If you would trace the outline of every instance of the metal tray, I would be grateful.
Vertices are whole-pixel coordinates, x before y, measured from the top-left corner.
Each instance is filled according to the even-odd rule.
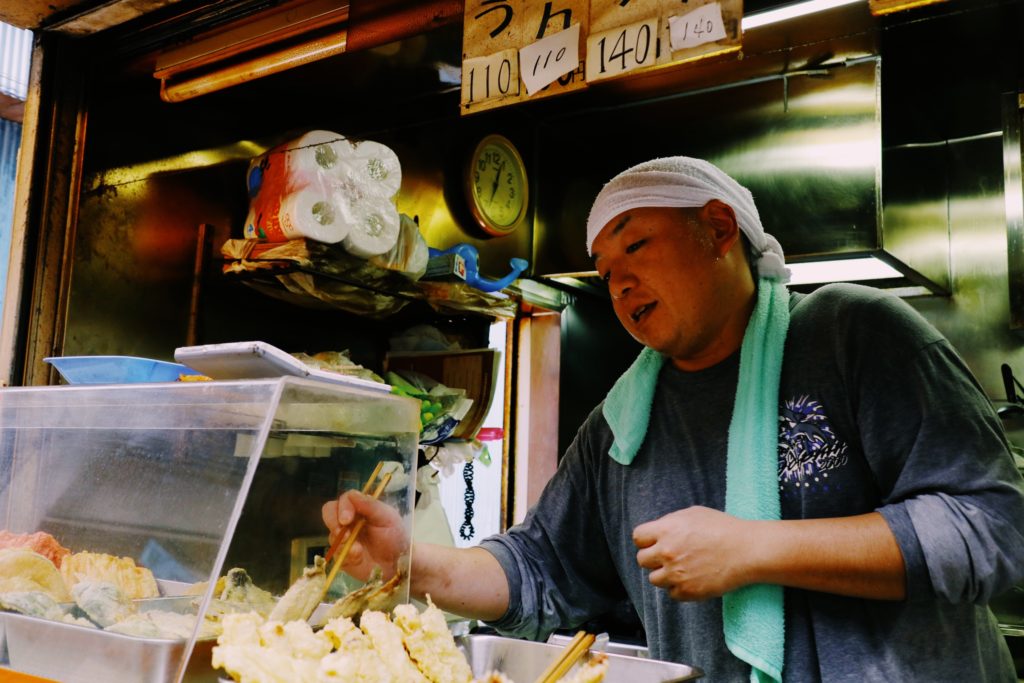
[[[561,646],[490,635],[469,635],[456,638],[456,642],[466,655],[475,676],[481,676],[492,670],[500,672],[518,683],[534,681],[544,672],[546,668],[563,650]],[[703,671],[698,668],[681,664],[608,653],[609,667],[604,683],[674,683],[693,680],[703,676]]]
[[[5,624],[9,665],[14,670],[68,683],[95,683],[99,681],[116,681],[120,683],[161,683],[174,681],[187,644],[185,640],[173,640],[142,638],[27,616],[15,613],[3,613],[2,618]],[[216,639],[196,640],[186,679],[198,683],[214,682],[218,679],[210,667],[211,655]]]
[[[498,671],[516,683],[529,683],[537,679],[551,662],[562,652],[563,648],[559,646],[492,635],[468,635],[454,638],[457,644],[466,656],[475,677],[480,677],[492,671]],[[703,677],[703,671],[698,668],[681,664],[608,653],[609,668],[603,683],[676,683],[694,680]],[[233,683],[232,679],[221,676],[218,683]]]
[[[99,681],[116,681],[120,683],[173,683],[186,646],[185,640],[167,640],[135,637],[12,613],[1,613],[0,617],[6,626],[10,667],[15,670],[69,683],[95,683]],[[481,676],[491,671],[499,671],[518,683],[534,681],[563,650],[561,646],[490,635],[457,636],[456,642],[465,654],[475,676]],[[674,683],[693,680],[704,676],[700,669],[688,665],[608,653],[609,668],[605,683]],[[210,664],[215,638],[196,641],[184,678],[185,683],[215,683],[226,680]]]

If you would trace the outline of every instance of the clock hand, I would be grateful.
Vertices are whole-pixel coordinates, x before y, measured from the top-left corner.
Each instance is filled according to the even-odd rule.
[[[501,174],[505,164],[505,161],[503,160],[498,168],[492,188],[492,191],[490,199],[493,201],[495,195],[499,185]]]

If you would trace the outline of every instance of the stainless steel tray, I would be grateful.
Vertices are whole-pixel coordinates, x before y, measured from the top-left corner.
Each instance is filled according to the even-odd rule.
[[[561,646],[489,635],[470,635],[456,638],[456,642],[465,653],[475,676],[481,676],[492,670],[501,672],[518,683],[535,681],[563,650]],[[703,676],[703,671],[696,667],[663,661],[608,653],[609,667],[604,683],[673,683],[693,680]]]
[[[11,613],[2,613],[5,622],[9,663],[11,669],[69,683],[96,683],[100,681],[116,681],[120,683],[161,683],[174,681],[186,647],[186,641],[142,638]],[[197,640],[185,679],[198,683],[215,682],[217,678],[209,665],[215,639]]]
[[[141,638],[31,617],[14,613],[1,613],[0,617],[6,626],[10,667],[15,670],[69,683],[95,683],[99,681],[116,681],[120,683],[173,683],[185,649],[186,641]],[[456,638],[456,642],[465,654],[475,676],[481,676],[490,671],[499,671],[518,683],[534,681],[563,650],[561,646],[489,635],[469,635]],[[673,683],[700,678],[704,673],[694,666],[608,653],[609,668],[605,683]],[[225,680],[211,666],[212,649],[216,640],[197,640],[184,679],[187,683],[214,683]]]

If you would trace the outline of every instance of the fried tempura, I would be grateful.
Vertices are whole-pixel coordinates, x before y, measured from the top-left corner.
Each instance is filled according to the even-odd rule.
[[[410,656],[422,674],[434,683],[471,683],[473,676],[466,659],[456,646],[451,632],[448,628],[443,614],[430,600],[428,595],[428,608],[421,613],[411,604],[398,605],[393,612],[395,624],[403,631],[403,641]]]
[[[303,576],[298,579],[279,600],[269,615],[270,620],[285,622],[296,620],[304,621],[309,618],[318,605],[326,583],[325,562],[322,557],[316,555],[313,567],[307,567],[304,571]]]
[[[140,599],[158,597],[159,593],[155,578],[149,569],[137,566],[132,558],[90,552],[79,552],[66,557],[61,564],[60,573],[69,588],[82,581],[96,581],[112,583],[129,599]]]
[[[135,605],[127,599],[117,586],[109,582],[101,581],[81,581],[72,588],[72,594],[77,605],[88,617],[91,621],[103,628],[108,627],[125,620],[135,613]]]
[[[0,549],[0,593],[42,591],[58,602],[69,602],[71,597],[61,573],[49,559],[33,551],[20,548]]]
[[[360,618],[360,628],[370,640],[374,648],[380,655],[385,664],[395,678],[404,683],[426,683],[427,679],[420,673],[409,657],[403,644],[403,635],[401,629],[389,620],[386,614],[378,611],[365,611]]]

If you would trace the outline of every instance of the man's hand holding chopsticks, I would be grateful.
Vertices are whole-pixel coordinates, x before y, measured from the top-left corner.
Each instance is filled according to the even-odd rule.
[[[366,523],[347,555],[343,568],[345,572],[364,582],[375,567],[380,566],[385,580],[395,575],[398,558],[407,552],[409,547],[408,533],[398,510],[355,489],[346,492],[336,500],[329,501],[322,508],[323,521],[329,530],[331,544],[346,538],[359,518],[364,518]]]

